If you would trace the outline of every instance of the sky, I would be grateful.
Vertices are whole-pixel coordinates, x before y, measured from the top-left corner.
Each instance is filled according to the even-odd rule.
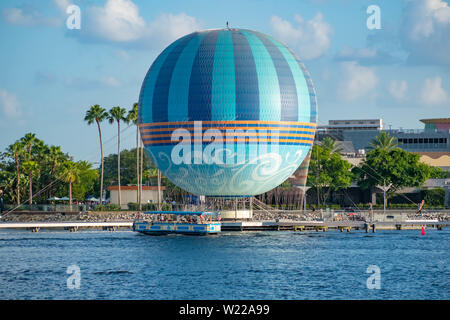
[[[28,132],[32,132],[49,145],[59,145],[77,160],[87,160],[95,164],[99,157],[98,131],[95,125],[88,126],[83,120],[86,111],[91,105],[98,104],[109,110],[113,105],[129,109],[138,98],[141,85],[147,71],[158,54],[169,44],[185,34],[204,29],[223,28],[228,20],[231,27],[252,29],[271,35],[283,42],[302,60],[310,73],[316,89],[319,115],[319,125],[327,124],[329,119],[361,119],[382,118],[386,127],[415,129],[424,127],[419,118],[450,117],[450,8],[448,2],[441,0],[241,0],[170,0],[164,1],[138,0],[9,0],[0,2],[0,151],[4,149]],[[105,122],[102,126],[105,155],[116,152],[116,126]],[[122,149],[135,147],[136,129],[124,125],[121,136]],[[74,21],[66,9],[75,4],[80,10],[80,29],[68,29]],[[371,4],[379,7],[379,20],[372,20],[375,12],[367,9]],[[368,28],[378,21],[380,28]]]

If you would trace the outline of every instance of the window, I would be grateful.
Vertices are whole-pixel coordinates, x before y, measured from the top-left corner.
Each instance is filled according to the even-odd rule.
[[[439,143],[444,143],[444,138],[439,138]]]
[[[421,138],[419,138],[419,143],[422,144],[423,143],[423,139]]]
[[[416,144],[418,143],[418,139],[416,137],[414,140],[415,145]]]
[[[408,143],[410,144],[413,143],[413,139],[408,139]]]
[[[438,138],[434,138],[434,143],[437,144],[439,139]]]
[[[424,138],[424,143],[426,143],[426,145],[429,141],[429,139],[428,138]]]

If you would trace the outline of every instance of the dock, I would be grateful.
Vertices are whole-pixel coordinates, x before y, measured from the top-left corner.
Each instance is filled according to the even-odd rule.
[[[99,229],[109,231],[115,231],[119,228],[123,228],[132,229],[133,221],[121,221],[99,222],[83,222],[77,221],[75,222],[10,222],[0,223],[0,229],[23,229],[30,230],[33,232],[37,232],[43,229],[59,229],[68,230],[72,232],[78,231],[80,229],[84,229],[88,228]]]
[[[350,232],[353,230],[362,230],[366,232],[380,230],[396,230],[419,229],[423,226],[427,228],[441,229],[450,226],[450,221],[424,220],[407,220],[396,222],[376,222],[354,221],[303,221],[285,220],[277,221],[273,220],[267,221],[221,221],[221,231],[300,231],[313,230],[323,232],[330,230],[336,230]],[[60,229],[75,232],[81,229],[98,229],[108,231],[117,231],[119,228],[132,230],[133,221],[122,221],[90,222],[75,221],[71,222],[6,222],[0,223],[0,229],[23,229],[37,232],[43,229]]]
[[[373,233],[377,230],[395,230],[418,229],[422,227],[435,228],[441,231],[443,227],[450,227],[450,221],[424,220],[408,220],[396,222],[376,222],[354,221],[304,221],[282,220],[280,221],[242,221],[230,222],[226,221],[222,222],[222,231],[268,231],[270,230],[279,231],[283,230],[298,231],[312,230],[325,232],[330,229],[349,232],[352,230],[363,230],[367,232],[371,230]]]

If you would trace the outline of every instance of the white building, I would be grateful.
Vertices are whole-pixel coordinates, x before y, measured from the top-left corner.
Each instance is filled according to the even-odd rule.
[[[122,209],[127,209],[127,204],[131,202],[137,203],[137,186],[121,186],[121,197]],[[142,186],[142,203],[146,203],[150,202],[154,203],[158,203],[158,190],[157,186]],[[118,186],[109,186],[108,189],[110,192],[110,202],[114,204],[118,204]],[[162,202],[163,198],[163,194],[165,187],[161,185],[161,197],[160,201]]]

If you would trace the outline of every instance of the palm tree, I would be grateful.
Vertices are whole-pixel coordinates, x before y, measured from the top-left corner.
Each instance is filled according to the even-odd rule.
[[[23,144],[19,141],[16,141],[16,142],[8,147],[7,152],[10,156],[14,158],[15,163],[16,167],[17,181],[17,205],[20,205],[20,175],[21,177],[20,170],[20,158],[24,153],[24,148]]]
[[[69,160],[69,161],[64,162],[59,171],[58,175],[59,179],[65,182],[69,183],[69,209],[71,212],[72,208],[72,184],[77,181],[79,180],[80,172],[81,172],[79,164],[75,162]]]
[[[137,129],[136,134],[136,167],[137,173],[136,171],[137,183],[137,187],[138,185],[137,192],[137,203],[141,202],[140,201],[139,182],[139,171],[140,173],[139,166],[139,131],[138,110],[138,103],[134,103],[132,108],[128,113],[127,118],[127,122],[129,123],[131,122],[135,124]]]
[[[51,172],[50,172],[52,176],[54,175],[58,167],[59,166],[63,163],[65,159],[65,155],[62,151],[60,146],[50,146],[49,150],[48,151],[48,159],[51,163]]]
[[[28,133],[24,135],[26,136],[21,138],[21,142],[25,148],[28,154],[28,161],[31,160],[31,156],[32,146],[36,144],[38,140],[35,135],[36,134]]]
[[[148,179],[155,177],[157,178],[158,196],[158,201],[157,206],[158,204],[158,210],[161,210],[161,181],[162,177],[161,172],[159,169],[155,168],[151,168],[146,170],[143,172],[144,177]]]
[[[30,206],[32,205],[33,195],[32,188],[33,176],[38,175],[39,173],[39,166],[37,162],[35,161],[29,160],[25,162],[22,164],[24,170],[27,174],[29,179],[29,202]]]
[[[119,209],[121,206],[121,189],[120,183],[121,185],[120,178],[121,174],[120,173],[120,122],[122,121],[126,122],[127,120],[125,116],[126,112],[126,110],[125,109],[118,106],[111,108],[109,112],[108,119],[111,124],[115,121],[117,122],[118,128],[118,197]]]
[[[380,150],[390,151],[396,148],[399,144],[396,140],[396,138],[389,135],[389,133],[385,132],[381,132],[375,139],[371,141],[368,149],[382,149]]]
[[[60,165],[62,165],[64,161],[65,161],[67,157],[62,151],[60,146],[50,146],[50,147],[47,152],[46,157],[51,166],[50,173],[50,177],[54,177],[56,172]],[[50,188],[49,191],[49,198],[53,197],[52,196],[52,188]]]
[[[100,144],[101,158],[101,174],[100,191],[100,195],[101,203],[103,203],[103,185],[104,169],[103,152],[102,137],[100,123],[106,119],[107,119],[108,115],[107,111],[103,108],[98,105],[92,105],[88,111],[87,111],[84,119],[88,124],[89,125],[95,122],[97,123],[99,135]]]
[[[338,153],[342,151],[341,143],[339,143],[335,140],[329,137],[325,137],[321,142],[320,144],[323,149],[327,150],[331,153]]]

